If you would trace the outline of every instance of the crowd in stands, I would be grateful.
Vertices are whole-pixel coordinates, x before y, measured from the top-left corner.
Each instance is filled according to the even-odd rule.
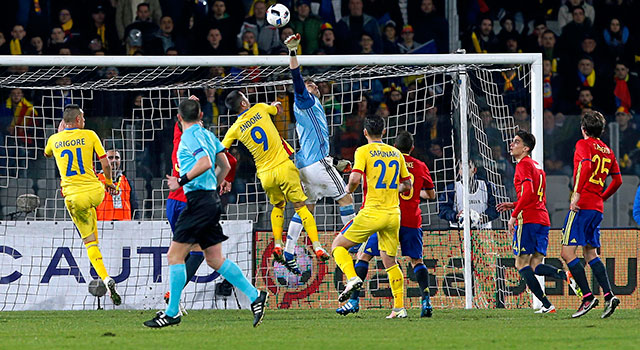
[[[301,33],[302,41],[298,52],[304,55],[435,53],[448,53],[457,47],[450,47],[449,20],[445,17],[445,0],[281,0],[291,11],[291,22],[279,30],[266,22],[266,10],[274,0],[122,0],[88,1],[56,0],[18,0],[6,3],[0,17],[0,54],[11,55],[274,55],[288,53],[282,42],[289,34]],[[640,174],[640,147],[637,115],[640,111],[640,82],[638,76],[640,57],[640,24],[635,24],[633,16],[640,11],[640,1],[624,0],[550,0],[528,1],[488,0],[458,0],[459,41],[467,53],[539,52],[543,54],[545,159],[546,173],[571,175],[572,169],[571,148],[580,137],[579,120],[581,113],[594,109],[602,112],[620,129],[619,157],[623,174]],[[371,92],[363,101],[356,103],[350,116],[338,122],[333,142],[336,156],[349,159],[363,138],[359,129],[364,115],[371,113],[386,115],[398,113],[399,101],[414,97],[423,82],[391,80],[372,82]],[[426,122],[414,130],[425,137],[416,137],[418,155],[430,162],[443,154],[445,146],[451,142],[450,100],[445,93],[436,104],[425,112]],[[515,67],[493,76],[517,126],[530,129],[530,105],[523,84]],[[13,135],[16,123],[27,124],[33,93],[16,89],[4,92],[7,99],[0,113],[0,132]],[[506,164],[508,156],[500,132],[492,119],[490,110],[485,105],[481,114],[494,157]],[[225,110],[220,93],[210,89],[201,93],[206,125],[215,125]],[[334,115],[342,106],[330,96],[325,95],[323,102]],[[140,96],[120,96],[113,114],[124,113],[122,99],[132,100]],[[331,83],[321,82],[318,87],[326,95],[331,90]],[[104,69],[104,77],[118,76],[118,69]],[[284,129],[292,122],[291,115],[285,115],[280,122]],[[277,98],[289,103],[292,97],[285,94]]]

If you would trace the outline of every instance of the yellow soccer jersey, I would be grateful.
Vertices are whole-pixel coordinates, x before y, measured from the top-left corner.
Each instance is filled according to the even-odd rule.
[[[91,130],[73,128],[75,129],[66,129],[51,136],[48,140],[44,151],[47,156],[54,156],[58,167],[61,178],[61,184],[64,194],[68,195],[80,192],[85,191],[89,188],[102,187],[103,185],[96,176],[93,169],[93,156],[94,150],[100,160],[107,155],[99,138],[95,132]]]
[[[225,148],[229,148],[236,139],[243,143],[251,153],[255,162],[257,172],[261,172],[272,169],[288,160],[293,151],[288,143],[282,139],[270,116],[277,114],[277,108],[263,103],[258,103],[246,111],[239,115],[237,119],[227,132],[222,142]]]
[[[364,197],[363,208],[382,209],[399,208],[399,198],[398,187],[400,182],[410,178],[402,153],[392,146],[379,142],[374,142],[360,147],[356,150],[353,171],[361,173],[365,176],[365,181],[363,185]]]

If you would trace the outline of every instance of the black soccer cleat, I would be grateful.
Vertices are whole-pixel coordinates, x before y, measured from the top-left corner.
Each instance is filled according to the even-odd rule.
[[[613,296],[609,301],[605,301],[604,311],[600,318],[606,318],[612,315],[617,307],[619,306],[620,302],[620,300],[615,296]]]
[[[143,322],[144,326],[152,328],[159,328],[176,325],[180,323],[181,319],[180,315],[177,315],[174,317],[167,316],[164,311],[158,311],[153,319]]]
[[[110,297],[114,305],[119,306],[122,302],[121,296],[117,293],[116,288],[116,283],[114,279],[110,277],[108,277],[106,283],[105,283],[107,288],[109,292]]]
[[[254,315],[253,327],[257,327],[261,324],[264,317],[264,314],[268,297],[268,293],[265,291],[260,291],[258,297],[251,305],[251,309]]]
[[[301,272],[298,265],[296,256],[295,254],[291,255],[285,251],[284,256],[285,261],[283,265],[292,273],[296,275],[301,275]],[[290,257],[291,259],[288,258]]]
[[[594,308],[599,304],[599,300],[596,298],[590,298],[586,299],[583,299],[581,304],[578,310],[572,316],[572,318],[577,318],[582,316]]]

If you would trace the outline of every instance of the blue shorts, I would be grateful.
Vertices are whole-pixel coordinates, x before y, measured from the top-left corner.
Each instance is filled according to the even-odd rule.
[[[400,247],[402,251],[402,256],[406,256],[415,259],[422,259],[423,255],[423,232],[421,228],[410,228],[401,226],[399,232]],[[378,245],[378,238],[377,233],[369,237],[361,251],[369,255],[376,256],[380,256],[380,251]]]
[[[516,225],[515,227],[513,239],[513,251],[514,255],[518,256],[526,254],[533,254],[537,252],[546,256],[547,248],[548,244],[549,226],[545,226],[540,224],[526,223],[520,226]]]
[[[588,245],[595,248],[600,247],[600,224],[603,218],[603,214],[596,210],[580,210],[577,212],[570,211],[567,215],[564,226],[562,230],[562,245],[567,246],[584,246]]]
[[[167,199],[166,212],[167,218],[170,224],[172,231],[175,231],[175,225],[177,221],[180,214],[183,210],[186,207],[187,203],[173,199]]]

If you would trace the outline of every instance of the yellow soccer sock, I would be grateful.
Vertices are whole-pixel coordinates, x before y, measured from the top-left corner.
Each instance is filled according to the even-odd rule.
[[[283,228],[284,222],[284,208],[274,207],[271,213],[271,222],[274,239],[275,243],[282,245]]]
[[[391,288],[394,301],[394,308],[404,308],[404,280],[402,272],[397,263],[395,265],[387,269],[386,270]]]
[[[348,280],[352,278],[357,276],[352,258],[348,252],[346,248],[339,246],[333,250],[332,254],[337,264],[346,276]]]
[[[103,262],[103,258],[98,246],[97,242],[93,241],[85,244],[86,250],[87,248],[88,257],[91,263],[99,277],[103,280],[108,276],[106,269]]]
[[[320,247],[318,243],[314,243],[319,241],[317,228],[315,219],[311,213],[306,206],[304,206],[296,210],[296,212],[300,217],[303,226],[309,238],[312,242],[315,248]]]

